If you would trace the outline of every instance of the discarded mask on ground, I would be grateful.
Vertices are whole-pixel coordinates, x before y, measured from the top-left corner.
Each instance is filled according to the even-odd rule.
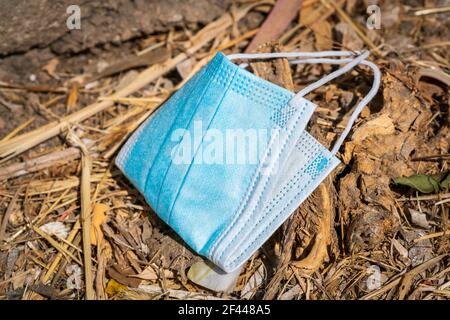
[[[309,53],[303,52],[247,54],[234,54],[226,56],[220,52],[138,128],[125,144],[116,159],[116,164],[137,189],[143,194],[147,202],[160,218],[176,231],[193,250],[207,258],[226,272],[235,271],[259,248],[332,171],[339,163],[336,154],[364,106],[375,96],[380,84],[380,73],[376,65],[366,60],[369,54],[339,51]],[[374,76],[373,86],[367,95],[357,105],[346,126],[330,151],[304,130],[317,105],[303,98],[306,94],[352,69],[358,65],[365,65],[372,69]],[[312,63],[343,64],[345,65],[295,94],[279,86],[258,77],[246,70],[247,64],[235,65],[232,60],[268,59],[273,58],[288,58],[291,64]]]

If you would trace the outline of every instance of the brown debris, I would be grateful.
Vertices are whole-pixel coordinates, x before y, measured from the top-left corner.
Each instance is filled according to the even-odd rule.
[[[225,2],[215,3],[205,26],[177,21],[174,28],[146,35],[144,39],[132,39],[133,32],[120,36],[130,41],[109,43],[90,52],[79,52],[72,57],[49,54],[49,48],[32,49],[23,56],[37,60],[40,72],[29,74],[32,69],[17,73],[17,83],[0,82],[0,299],[220,299],[449,299],[450,233],[449,214],[450,190],[427,194],[392,183],[395,178],[417,174],[432,175],[449,171],[450,138],[449,61],[447,34],[450,23],[440,11],[418,11],[405,1],[380,3],[383,14],[382,30],[368,30],[358,1],[344,0],[334,2],[327,0],[281,1],[251,1],[239,0],[223,14]],[[372,58],[383,72],[382,85],[377,96],[362,113],[338,156],[343,162],[244,266],[232,293],[220,294],[201,287],[188,280],[186,274],[189,267],[202,259],[188,248],[178,236],[156,216],[136,190],[113,164],[115,154],[134,130],[218,51],[229,53],[241,52],[260,42],[263,35],[275,41],[258,46],[260,52],[373,49]],[[342,130],[357,101],[369,90],[372,76],[365,67],[358,67],[350,73],[316,90],[306,97],[318,105],[307,130],[325,146],[330,147]],[[251,63],[249,68],[257,75],[294,92],[334,70],[334,65],[306,65],[290,66],[285,58]],[[293,10],[284,19],[267,17],[286,4]],[[9,63],[19,57],[10,57],[0,68],[0,77],[10,73]],[[262,26],[274,24],[275,38]],[[63,229],[63,233],[47,231],[55,224]],[[69,34],[60,39],[67,45]],[[438,3],[432,0],[426,6]]]

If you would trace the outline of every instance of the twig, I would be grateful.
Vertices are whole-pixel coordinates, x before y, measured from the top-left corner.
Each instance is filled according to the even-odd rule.
[[[19,163],[15,163],[5,167],[0,168],[0,181],[21,176],[48,168],[53,167],[59,163],[64,164],[70,161],[78,159],[80,156],[80,149],[72,147],[61,151],[58,151]]]
[[[216,52],[226,49],[238,44],[243,41],[254,36],[255,35],[259,32],[261,28],[258,28],[251,30],[232,40],[231,40],[217,48],[215,51]]]
[[[437,232],[433,233],[422,236],[413,240],[413,242],[417,243],[418,242],[425,240],[434,238],[444,236],[450,236],[450,230],[445,230],[447,231]]]
[[[444,254],[442,255],[429,260],[414,268],[408,272],[404,275],[400,286],[399,295],[399,300],[404,300],[410,289],[413,282],[414,277],[418,274],[426,270],[430,267],[434,265],[447,255],[448,254]]]
[[[191,45],[186,48],[186,53],[180,53],[175,57],[163,63],[154,65],[141,72],[131,83],[114,94],[114,98],[123,98],[141,89],[175,67],[215,38],[218,32],[227,28],[241,19],[252,9],[257,6],[269,3],[266,1],[262,1],[244,6],[237,11],[235,15],[227,14],[211,23],[198,32],[190,41]],[[101,102],[92,104],[76,112],[64,117],[59,121],[55,121],[41,127],[28,133],[23,134],[5,142],[0,142],[0,162],[5,161],[67,130],[72,124],[81,122],[102,111],[114,105],[114,101],[103,101]]]
[[[445,6],[447,7],[441,7],[425,9],[418,10],[414,12],[414,14],[415,16],[419,16],[433,14],[448,12],[450,12],[450,6]]]
[[[422,48],[427,49],[435,47],[446,46],[450,46],[450,41],[439,41],[441,42],[436,42],[428,44],[422,46]],[[419,49],[420,51],[420,48]]]
[[[91,256],[92,258],[90,234],[91,226],[91,208],[90,191],[91,175],[92,161],[87,148],[79,138],[71,131],[68,133],[68,140],[81,149],[82,155],[82,161],[81,192],[81,219],[83,246],[84,266],[85,276],[86,298],[87,300],[91,300],[95,299],[95,294],[93,284],[93,274]]]
[[[50,279],[51,275],[55,272],[63,256],[63,255],[60,251],[56,256],[55,258],[48,269],[48,270],[42,279],[42,283],[46,284]],[[75,224],[67,238],[67,242],[70,243],[74,240],[80,228],[80,222],[78,219]],[[68,249],[69,245],[65,244],[63,246],[64,249]]]
[[[82,262],[65,248],[62,246],[55,240],[49,235],[37,227],[36,226],[32,226],[33,231],[34,231],[42,237],[48,242],[56,249],[63,254],[67,258],[69,258],[75,261],[82,266]]]
[[[0,286],[1,286],[10,282],[31,272],[32,270],[33,269],[29,269],[25,271],[17,274],[3,281],[0,281]]]
[[[278,0],[275,4],[269,15],[261,27],[259,31],[244,52],[252,52],[260,45],[276,39],[278,38],[289,25],[294,18],[298,15],[303,0]]]
[[[99,242],[98,240],[97,255],[98,264],[97,267],[97,271],[96,275],[95,284],[97,296],[99,300],[106,300],[106,296],[104,288],[105,288],[104,280],[107,261],[107,259],[105,253],[105,244],[104,240],[100,240]]]
[[[54,210],[55,210],[57,205],[67,194],[70,190],[70,188],[67,188],[53,204],[50,208],[43,212],[41,212],[33,219],[31,223],[34,224],[38,224],[42,222],[46,216]],[[27,226],[24,226],[6,240],[6,242],[10,242],[17,238],[20,235],[27,229]]]
[[[28,126],[34,121],[36,117],[33,117],[26,121],[22,124],[18,126],[4,137],[4,138],[0,140],[0,142],[3,142],[9,140],[19,133],[21,131]]]
[[[315,24],[320,23],[326,20],[335,13],[335,9],[332,7],[326,12],[322,15],[321,15],[319,19],[315,21],[311,24],[307,26],[308,28],[303,31],[298,35],[291,39],[287,45],[288,49],[289,48],[293,46],[299,42],[305,37],[312,31],[312,26]],[[337,4],[338,7],[342,7],[345,3],[346,0],[340,0]],[[283,45],[288,38],[288,37],[283,36],[280,41]]]
[[[18,188],[15,193],[9,204],[9,205],[3,217],[0,229],[0,241],[2,241],[4,237],[6,230],[7,225],[10,217],[15,207],[15,204],[17,200],[21,190],[21,188]]]
[[[12,139],[4,143],[0,143],[0,158],[9,159],[67,130],[71,124],[81,122],[98,113],[112,106],[115,103],[112,101],[104,101],[95,103],[65,117],[58,122],[52,122],[40,128]],[[134,92],[140,89],[149,83],[153,81],[174,67],[179,63],[186,59],[186,54],[182,53],[176,57],[163,64],[154,65],[139,74],[135,80],[127,86],[115,93],[114,97],[125,97]]]
[[[408,201],[420,201],[437,200],[441,200],[446,198],[450,198],[450,193],[445,193],[441,194],[431,195],[424,196],[410,197],[408,198],[404,197],[396,200],[401,202]]]
[[[361,298],[363,300],[367,300],[377,296],[393,288],[399,284],[402,281],[403,275],[399,275],[397,277],[381,288],[378,289],[366,295]],[[408,272],[404,274],[405,277],[409,274],[416,274],[421,272],[424,271],[444,258],[448,254],[444,254],[439,256],[438,256],[431,259],[419,265],[412,269]]]
[[[419,157],[412,158],[411,161],[433,161],[445,159],[450,159],[450,154],[443,154],[441,155],[434,155]]]
[[[342,9],[333,1],[325,0],[321,0],[324,4],[330,6],[334,7],[334,8],[342,20],[346,22],[357,34],[373,51],[376,55],[381,56],[382,54],[375,44],[369,39],[361,29],[346,12]]]
[[[59,87],[54,87],[46,85],[27,85],[13,84],[0,81],[0,87],[3,88],[13,89],[24,90],[34,92],[55,93],[66,93],[67,89]]]
[[[129,294],[132,291],[138,293],[154,295],[168,295],[170,298],[186,300],[225,300],[214,296],[201,293],[170,289],[164,290],[158,286],[154,285],[141,285],[136,289],[130,289]]]

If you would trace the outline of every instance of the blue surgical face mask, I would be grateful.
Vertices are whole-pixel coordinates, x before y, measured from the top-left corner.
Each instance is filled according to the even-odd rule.
[[[230,272],[242,265],[274,232],[339,163],[335,155],[362,109],[376,94],[380,81],[380,73],[375,65],[365,60],[369,53],[357,54],[339,51],[311,53],[237,54],[226,57],[220,52],[198,73],[179,90],[132,135],[120,152],[115,163],[145,198],[154,211],[183,238],[190,247],[213,262],[225,271]],[[304,130],[316,106],[304,98],[307,93],[359,65],[364,64],[374,71],[375,78],[373,86],[367,96],[358,104],[345,129],[330,152]],[[296,94],[258,77],[231,61],[235,59],[264,59],[286,57],[293,63],[320,63],[345,64],[344,68],[339,69]],[[328,59],[332,56],[344,57],[340,59]]]

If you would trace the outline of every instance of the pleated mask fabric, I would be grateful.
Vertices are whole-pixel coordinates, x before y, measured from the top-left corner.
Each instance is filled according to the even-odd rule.
[[[142,194],[155,213],[181,236],[193,250],[206,257],[226,272],[231,272],[239,267],[256,251],[333,170],[340,163],[335,155],[363,108],[377,92],[380,82],[380,72],[374,64],[366,60],[368,52],[357,54],[345,51],[332,51],[311,53],[299,52],[263,54],[237,54],[226,56],[219,52],[209,63],[174,94],[136,130],[121,149],[116,159],[116,164],[130,181]],[[328,150],[305,130],[317,105],[303,98],[306,94],[360,64],[368,66],[374,72],[374,82],[371,90],[357,105],[345,128],[332,150]],[[245,69],[246,64],[236,65],[233,60],[265,59],[287,57],[292,64],[317,63],[346,64],[339,69],[295,94],[279,86],[258,77]]]

